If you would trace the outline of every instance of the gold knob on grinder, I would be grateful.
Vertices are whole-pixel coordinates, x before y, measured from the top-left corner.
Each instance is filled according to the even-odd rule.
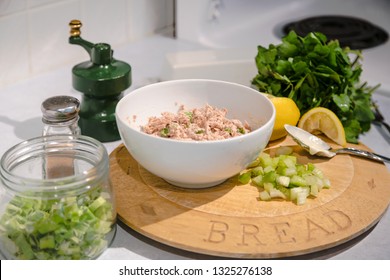
[[[69,24],[70,28],[71,26],[70,34],[72,37],[79,36],[80,36],[81,32],[80,28],[82,27],[82,24],[80,20],[72,20]]]

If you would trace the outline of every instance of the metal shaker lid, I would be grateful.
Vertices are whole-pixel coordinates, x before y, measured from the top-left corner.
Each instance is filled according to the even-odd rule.
[[[46,99],[41,105],[41,110],[43,114],[42,121],[49,124],[52,123],[56,123],[65,122],[73,119],[78,118],[78,114],[80,105],[80,101],[77,98],[69,96],[56,96]]]

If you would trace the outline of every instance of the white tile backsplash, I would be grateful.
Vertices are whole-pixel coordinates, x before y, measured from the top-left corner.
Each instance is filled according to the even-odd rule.
[[[0,0],[0,16],[1,16],[14,13],[16,12],[25,10],[27,6],[27,0]]]
[[[1,40],[0,53],[0,63],[1,67],[0,74],[0,89],[2,84],[5,84],[9,81],[14,81],[28,77],[30,72],[29,65],[29,54],[27,22],[27,15],[23,13],[18,13],[13,16],[0,17],[0,36]]]
[[[0,48],[0,64],[4,70],[0,71],[0,88],[13,83],[54,69],[70,63],[78,63],[88,59],[87,53],[81,47],[68,44],[69,32],[69,22],[73,19],[80,19],[83,25],[81,35],[84,39],[94,43],[103,42],[110,44],[114,50],[116,46],[138,40],[157,33],[167,34],[167,30],[173,33],[174,11],[174,0],[0,0],[0,34],[2,44]]]
[[[42,6],[38,9],[34,9],[29,12],[29,27],[28,25],[30,41],[31,73],[36,74],[54,69],[66,63],[72,62],[72,57],[77,57],[80,50],[68,43],[69,33],[70,28],[68,24],[71,18],[79,18],[80,16],[79,4],[77,0],[72,1],[61,1],[57,4]],[[56,13],[56,17],[51,16]],[[61,14],[57,12],[61,10]]]
[[[82,12],[80,20],[83,22],[82,33],[83,38],[94,43],[101,42],[109,43],[111,45],[116,45],[124,43],[128,40],[127,31],[127,24],[126,20],[127,16],[127,5],[129,1],[125,0],[100,0],[99,5],[95,5],[96,0],[81,0],[81,12]]]
[[[128,13],[130,15],[129,20],[129,27],[130,25],[129,33],[131,39],[136,40],[142,38],[145,34],[148,35],[161,31],[164,32],[163,28],[167,26],[172,26],[173,24],[174,13],[173,12],[173,1],[164,1],[146,0],[142,1],[136,0],[129,0]]]
[[[28,7],[32,8],[35,7],[43,6],[56,3],[67,1],[68,0],[27,0],[28,2]],[[19,0],[16,0],[17,1]]]

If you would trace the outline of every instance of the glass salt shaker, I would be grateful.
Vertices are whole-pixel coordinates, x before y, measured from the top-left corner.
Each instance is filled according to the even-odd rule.
[[[42,118],[44,125],[42,136],[60,135],[80,135],[81,131],[78,125],[80,103],[78,99],[70,96],[55,96],[47,99],[41,104]],[[72,176],[75,174],[77,166],[75,166],[73,159],[59,156],[52,156],[45,158],[43,170],[44,172],[43,177],[46,179],[54,179],[68,176]]]
[[[41,106],[42,115],[42,121],[44,124],[43,132],[43,136],[50,135],[67,134],[80,135],[81,133],[80,129],[78,125],[80,105],[80,101],[76,98],[69,96],[55,96],[47,99],[43,102]]]

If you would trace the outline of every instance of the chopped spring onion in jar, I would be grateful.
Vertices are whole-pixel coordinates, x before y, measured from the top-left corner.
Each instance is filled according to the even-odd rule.
[[[92,190],[86,194],[55,199],[38,199],[26,197],[16,196],[6,205],[5,212],[0,219],[0,241],[7,250],[17,259],[42,259],[46,260],[63,259],[95,259],[108,245],[107,236],[113,229],[115,220],[113,204],[107,199],[110,195],[99,190]]]
[[[287,147],[281,146],[276,151],[275,156],[271,157],[268,153],[263,152],[249,165],[247,169],[241,172],[238,177],[238,181],[242,184],[246,184],[250,183],[258,187],[260,191],[259,198],[263,201],[269,201],[275,198],[283,199],[295,202],[298,206],[305,204],[308,197],[316,197],[323,188],[330,188],[330,180],[324,176],[323,171],[311,163],[305,164],[299,164],[296,157],[292,154],[293,151],[291,147]]]

